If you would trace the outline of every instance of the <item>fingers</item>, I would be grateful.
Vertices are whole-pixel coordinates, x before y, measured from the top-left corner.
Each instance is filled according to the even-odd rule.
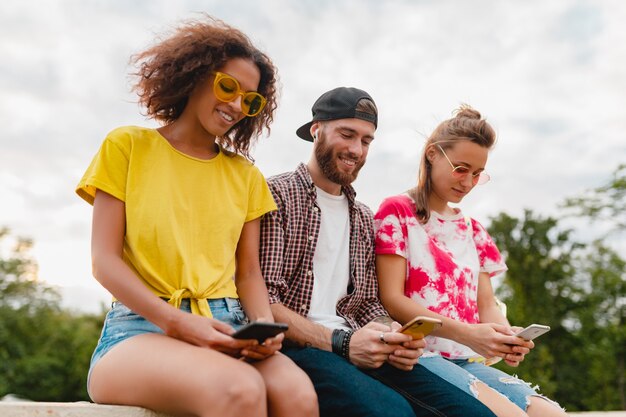
[[[393,332],[397,332],[402,326],[401,324],[395,321],[394,320],[391,324],[391,331]]]
[[[515,353],[525,355],[529,353],[530,351],[530,349],[526,347],[519,345],[515,345],[517,346],[513,346],[512,349],[513,353]]]
[[[490,326],[495,330],[500,333],[511,336],[515,334],[515,332],[510,328],[512,327],[504,325],[497,323],[489,323]]]
[[[393,331],[388,331],[386,332],[381,332],[378,337],[379,341],[388,344],[400,344],[413,341],[411,336],[400,333]]]
[[[416,353],[415,351],[404,351],[402,355],[397,355],[397,353],[401,353],[396,351],[388,356],[387,361],[389,364],[399,369],[407,371],[412,370],[415,364],[417,364],[419,356],[421,356],[421,352],[417,357],[404,356],[404,354],[411,352]]]
[[[426,346],[426,341],[423,339],[414,339],[408,342],[402,343],[402,346],[407,349],[413,349],[411,350],[420,349],[424,349]]]
[[[235,329],[231,326],[224,322],[214,319],[207,319],[211,321],[211,326],[215,329],[222,333],[229,335],[232,335],[235,331]]]
[[[407,350],[409,349],[397,349],[389,355],[390,359],[392,357],[397,358],[401,358],[404,363],[405,360],[408,364],[409,362],[413,364],[417,363],[418,359],[423,355],[423,349]]]
[[[508,353],[502,356],[504,360],[509,366],[516,367],[525,359],[525,354],[517,353]]]

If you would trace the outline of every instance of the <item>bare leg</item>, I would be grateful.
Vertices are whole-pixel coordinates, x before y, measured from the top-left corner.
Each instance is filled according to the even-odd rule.
[[[530,417],[567,417],[567,413],[561,409],[558,405],[550,402],[550,401],[538,396],[532,396],[530,399],[530,404],[528,408],[527,407],[527,412]]]
[[[267,391],[269,412],[270,417],[285,417],[290,416],[313,417],[319,416],[318,399],[312,383],[304,371],[283,354],[278,353],[262,361],[253,363],[264,379]]]
[[[219,416],[267,416],[266,392],[262,377],[254,368],[243,362],[211,349],[198,347],[160,334],[143,334],[124,341],[117,345],[96,364],[90,377],[90,392],[94,401],[100,403],[139,406],[175,415],[195,415],[200,417]]]
[[[484,404],[495,414],[499,417],[527,417],[526,413],[511,401],[485,384],[477,381],[473,388],[477,391],[479,400]]]

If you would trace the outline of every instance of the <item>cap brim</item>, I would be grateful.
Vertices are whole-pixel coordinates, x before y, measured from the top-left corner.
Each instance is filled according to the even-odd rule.
[[[313,142],[313,138],[310,133],[310,129],[313,123],[313,121],[312,121],[303,125],[299,128],[296,130],[296,134],[301,138],[307,141],[312,142]]]

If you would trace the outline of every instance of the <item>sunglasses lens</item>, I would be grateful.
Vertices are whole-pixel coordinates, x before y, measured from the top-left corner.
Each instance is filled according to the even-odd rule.
[[[223,101],[229,101],[233,100],[236,96],[237,92],[239,91],[239,87],[237,81],[233,78],[226,76],[222,76],[221,78],[216,78],[214,91],[217,98]]]
[[[265,98],[257,93],[249,92],[244,95],[244,99],[242,101],[242,109],[244,113],[249,116],[253,116],[259,113],[263,108],[265,104]]]
[[[470,173],[468,168],[467,168],[463,166],[458,166],[453,169],[452,173],[455,178],[463,178],[467,176]]]
[[[480,185],[487,183],[490,179],[490,176],[486,173],[485,172],[481,172],[481,174],[477,177],[476,178],[476,182],[479,186]]]

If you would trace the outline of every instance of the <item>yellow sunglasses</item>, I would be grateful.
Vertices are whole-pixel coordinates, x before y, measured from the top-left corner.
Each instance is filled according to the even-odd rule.
[[[213,87],[214,93],[217,99],[223,102],[233,102],[238,96],[242,96],[241,105],[242,113],[248,116],[256,116],[264,109],[267,99],[257,92],[246,92],[242,91],[239,82],[231,76],[220,72],[215,72],[215,77]]]

